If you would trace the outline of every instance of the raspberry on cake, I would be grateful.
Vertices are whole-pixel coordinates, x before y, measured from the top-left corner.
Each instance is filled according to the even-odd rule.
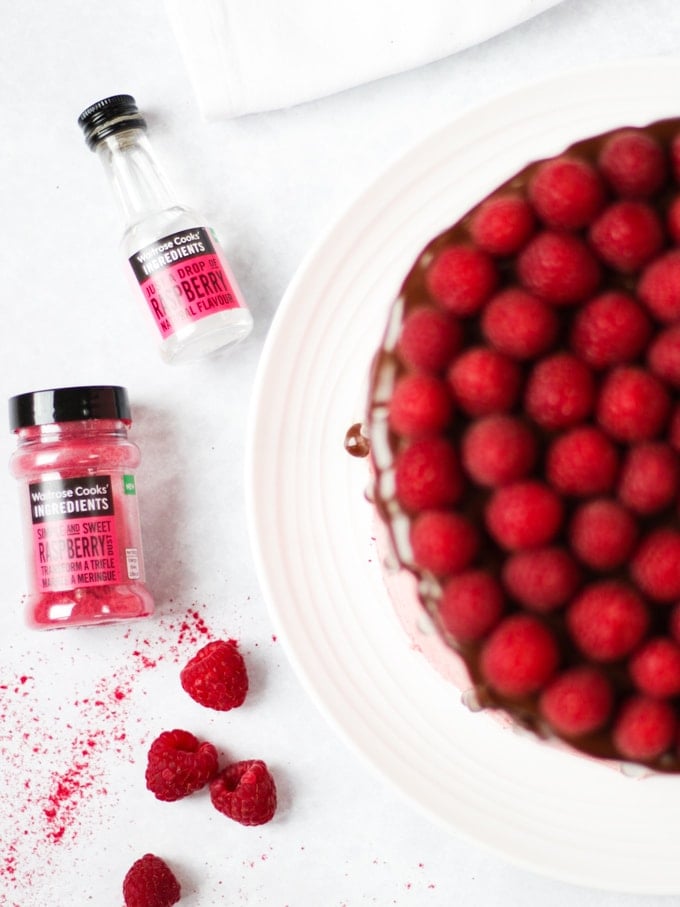
[[[369,432],[375,477],[374,498],[400,565],[414,576],[419,600],[453,655],[465,665],[482,707],[503,710],[511,719],[594,757],[643,763],[653,770],[680,773],[680,404],[675,401],[680,381],[680,118],[582,139],[552,158],[530,162],[425,246],[405,278],[372,368],[369,398]]]

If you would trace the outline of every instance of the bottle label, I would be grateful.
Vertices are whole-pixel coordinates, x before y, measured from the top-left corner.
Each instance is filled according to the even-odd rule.
[[[107,475],[85,476],[35,482],[28,485],[33,542],[34,578],[36,591],[54,591],[124,582],[128,578],[120,560],[112,477]]]
[[[219,312],[245,307],[227,263],[213,242],[206,228],[197,227],[170,234],[136,252],[129,260],[136,280],[140,286],[161,336],[165,339],[183,326]]]

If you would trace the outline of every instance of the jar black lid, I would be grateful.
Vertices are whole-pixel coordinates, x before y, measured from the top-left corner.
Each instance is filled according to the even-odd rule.
[[[15,396],[9,399],[9,419],[12,432],[26,427],[66,422],[102,419],[113,419],[131,423],[131,415],[127,390],[119,386],[84,386],[41,390]]]
[[[145,130],[147,126],[145,119],[140,113],[134,97],[128,94],[120,94],[105,98],[92,104],[82,112],[78,118],[78,124],[84,132],[86,141],[90,149],[94,149],[98,142],[110,135],[131,128],[140,128]]]

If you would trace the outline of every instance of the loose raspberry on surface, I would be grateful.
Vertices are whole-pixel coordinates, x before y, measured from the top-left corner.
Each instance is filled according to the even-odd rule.
[[[474,422],[468,427],[462,437],[460,447],[463,468],[473,481],[482,486],[495,487],[516,481],[527,476],[534,467],[538,454],[538,447],[534,433],[526,422],[514,416],[498,414],[485,417]]]
[[[548,482],[558,491],[566,495],[580,497],[605,493],[613,489],[617,479],[619,460],[617,449],[607,435],[595,426],[589,425],[581,425],[555,438],[548,447],[546,458],[545,472]]]
[[[645,515],[656,513],[672,505],[676,500],[680,486],[680,462],[676,453],[670,446],[662,442],[648,442],[630,447],[623,462],[618,485],[618,496],[625,505],[638,514]]]
[[[481,329],[488,342],[497,350],[513,359],[522,360],[532,359],[550,350],[556,341],[559,327],[558,318],[554,308],[521,287],[511,286],[494,295],[485,306],[481,318]]]
[[[654,439],[662,431],[670,415],[671,403],[668,393],[660,381],[640,367],[632,366],[619,366],[611,371],[604,379],[600,389],[596,407],[596,415],[599,423],[615,440],[631,443]]]
[[[555,731],[567,737],[576,738],[595,732],[604,726],[611,715],[614,699],[611,683],[601,669],[587,665],[579,665],[568,669],[556,676],[542,693],[539,702],[539,708],[542,715]]]
[[[563,505],[561,497],[546,485],[538,480],[530,479],[513,483],[496,489],[487,504],[485,512],[486,525],[491,535],[502,548],[511,551],[520,549],[541,547],[551,542],[561,527],[563,516]]]
[[[632,274],[640,270],[654,258],[664,245],[664,233],[661,219],[651,206],[642,202],[624,200],[614,203],[607,207],[592,225],[589,232],[589,241],[601,260],[614,269],[624,274]]]
[[[479,533],[476,527],[467,517],[451,511],[430,510],[419,513],[410,525],[410,542],[414,560],[418,567],[439,576],[459,573],[470,565],[477,553],[479,545]]]
[[[145,777],[147,789],[151,791],[157,799],[170,802],[184,798],[202,788],[216,775],[218,768],[218,756],[215,747],[209,742],[201,742],[192,734],[182,729],[162,732],[152,743],[148,752]]]
[[[420,306],[407,314],[401,328],[396,348],[398,354],[404,364],[412,368],[435,374],[443,373],[455,354],[460,350],[463,342],[463,329],[459,321],[442,310],[431,306]]]
[[[530,204],[520,194],[509,192],[491,197],[482,203],[470,216],[469,231],[472,239],[478,247],[492,255],[505,256],[513,254],[523,247],[533,232],[535,224],[535,217]]]
[[[640,130],[631,128],[619,131],[606,141],[597,159],[600,171],[609,184],[619,195],[629,198],[647,198],[660,189],[666,179],[667,165],[664,151],[656,139]]]
[[[493,259],[485,252],[469,244],[447,246],[438,252],[428,267],[425,274],[425,283],[430,296],[447,311],[459,316],[468,316],[476,313],[493,293],[498,283],[498,273]]]
[[[671,323],[677,321],[680,317],[680,249],[673,249],[659,257],[645,268],[640,277],[637,287],[637,296],[655,318],[664,323]]]
[[[505,560],[502,570],[502,581],[509,594],[528,609],[538,612],[549,612],[564,605],[574,596],[582,581],[582,572],[574,558],[564,547],[552,547],[529,549],[517,552]]]
[[[595,402],[595,382],[591,371],[583,362],[570,353],[556,353],[537,362],[528,377],[524,395],[524,403],[527,413],[541,426],[548,429],[564,428],[578,424],[588,417],[592,410]]]
[[[605,192],[601,177],[594,166],[582,158],[564,155],[541,163],[536,169],[528,184],[529,197],[538,215],[547,226],[560,230],[577,230],[588,226],[602,208],[605,200]]]
[[[624,564],[633,550],[638,534],[637,520],[622,505],[613,500],[603,498],[590,500],[577,508],[572,517],[569,527],[569,541],[572,549],[582,563],[598,571],[611,570]]]
[[[226,711],[239,706],[244,702],[248,689],[248,678],[246,665],[235,640],[218,640],[206,644],[187,663],[180,673],[180,682],[183,689],[197,702],[204,707],[220,711]]]
[[[680,531],[671,527],[659,527],[650,531],[642,538],[631,561],[631,576],[641,591],[650,598],[657,602],[669,604],[680,598]]]
[[[523,249],[517,261],[517,270],[521,284],[532,293],[557,306],[568,306],[584,301],[595,293],[601,278],[601,269],[593,253],[583,240],[573,234],[546,230],[535,235]]]
[[[680,645],[673,639],[666,637],[655,637],[647,641],[631,658],[629,664],[629,673],[638,691],[654,698],[670,698],[680,695]]]
[[[647,359],[651,371],[659,378],[675,389],[680,389],[680,325],[672,325],[658,334],[649,347]]]
[[[676,733],[677,723],[674,711],[667,701],[640,695],[630,697],[622,706],[618,714],[613,731],[613,741],[619,753],[624,757],[634,761],[647,762],[656,760],[672,747]]]
[[[388,423],[392,431],[407,438],[417,438],[439,434],[446,426],[453,412],[453,401],[446,382],[434,376],[423,373],[411,372],[403,375],[397,380],[388,407]]]
[[[651,336],[652,328],[648,315],[630,295],[617,290],[605,292],[586,304],[574,314],[571,332],[571,345],[577,356],[594,368],[601,369],[633,361],[644,351]]]
[[[163,860],[155,855],[148,853],[132,864],[123,881],[123,895],[126,907],[171,907],[179,901],[181,896],[181,888],[173,872]]]
[[[483,570],[470,570],[449,579],[444,586],[438,609],[438,616],[442,626],[457,642],[464,644],[478,641],[488,634],[499,621],[505,606],[505,599],[502,588],[495,578]]]
[[[568,607],[566,618],[567,628],[575,644],[588,657],[595,661],[605,663],[618,660],[631,653],[643,639],[649,627],[649,615],[645,604],[632,588],[617,580],[603,580],[592,583],[581,591]]]
[[[265,763],[261,760],[244,760],[229,765],[211,782],[210,789],[211,801],[216,809],[233,820],[245,826],[257,826],[269,822],[274,816],[277,805],[277,793],[274,779]]]
[[[447,374],[448,381],[456,404],[467,414],[473,416],[482,416],[511,409],[518,398],[521,385],[521,372],[517,363],[493,349],[485,347],[473,347],[462,353],[452,364]]]
[[[457,502],[463,491],[464,483],[457,452],[452,444],[441,438],[427,438],[412,442],[398,453],[395,464],[396,498],[406,511],[413,512],[424,510],[445,508]]]
[[[507,617],[500,622],[483,644],[480,657],[480,668],[485,681],[501,695],[511,698],[521,698],[539,691],[551,678],[557,669],[560,658],[558,646],[554,635],[540,619],[526,614],[516,614]]]

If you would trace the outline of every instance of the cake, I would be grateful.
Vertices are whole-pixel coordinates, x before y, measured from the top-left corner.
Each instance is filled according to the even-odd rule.
[[[373,476],[372,497],[401,569],[415,580],[417,606],[425,610],[454,659],[463,663],[480,707],[499,710],[514,723],[594,757],[644,765],[662,772],[680,772],[680,404],[680,120],[664,120],[645,127],[623,128],[577,142],[555,157],[532,162],[427,244],[408,271],[373,360],[363,448],[355,429],[354,452],[369,454]]]

